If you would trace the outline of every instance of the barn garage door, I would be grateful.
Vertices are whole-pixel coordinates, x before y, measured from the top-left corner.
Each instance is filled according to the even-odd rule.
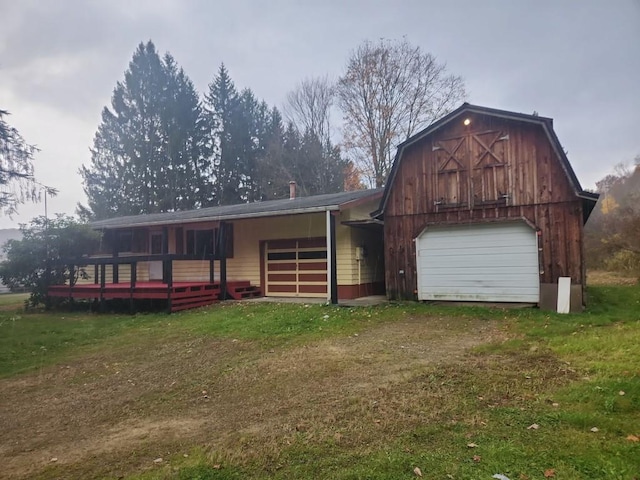
[[[458,226],[440,226],[428,227],[416,240],[418,299],[423,300],[478,301],[485,302],[514,302],[537,303],[539,298],[539,277],[537,236],[535,231],[523,222],[508,222],[510,223]]]
[[[265,254],[266,296],[301,297],[327,297],[327,254],[325,238],[312,238],[307,239],[277,240],[267,242]]]

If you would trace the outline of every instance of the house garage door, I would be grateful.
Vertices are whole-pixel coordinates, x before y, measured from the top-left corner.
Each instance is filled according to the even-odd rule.
[[[325,238],[311,238],[309,239],[294,239],[267,241],[265,249],[266,296],[301,297],[327,297],[327,254]]]
[[[440,300],[494,302],[516,302],[537,303],[539,298],[539,277],[537,236],[535,231],[523,222],[510,222],[506,223],[457,226],[440,226],[428,227],[416,240],[418,299],[423,300]]]

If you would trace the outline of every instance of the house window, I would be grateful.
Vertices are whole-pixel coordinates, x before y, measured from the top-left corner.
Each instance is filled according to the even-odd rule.
[[[186,235],[186,253],[190,255],[207,256],[214,253],[214,229],[209,229],[207,230],[187,230]]]
[[[105,238],[112,251],[110,252],[127,253],[141,253],[146,252],[149,244],[148,231],[145,229],[126,229],[128,230],[110,231]]]
[[[198,230],[186,230],[185,249],[187,255],[207,256],[213,254],[218,254],[220,246],[219,243],[219,228]],[[224,246],[227,258],[232,258],[234,254],[233,241],[233,224],[225,224],[226,236],[226,242]]]
[[[151,254],[160,254],[164,252],[162,252],[163,242],[163,235],[161,234],[152,234],[151,237]]]
[[[119,252],[133,252],[133,235],[132,231],[121,231],[117,232],[116,241],[116,250]]]

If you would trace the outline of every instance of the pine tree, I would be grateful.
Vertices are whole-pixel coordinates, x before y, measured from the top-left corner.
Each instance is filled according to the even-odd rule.
[[[289,181],[295,179],[292,168],[299,146],[292,149],[291,142],[287,140],[294,136],[297,143],[297,134],[291,124],[289,130],[285,130],[283,123],[282,116],[277,108],[273,107],[270,112],[265,134],[264,145],[264,152],[258,164],[257,172],[259,199],[266,200],[285,198],[289,193]]]
[[[228,73],[226,67],[222,64],[215,79],[209,86],[209,91],[205,96],[205,100],[207,116],[211,130],[210,135],[212,139],[212,166],[215,179],[215,204],[222,204],[236,203],[240,201],[240,195],[238,191],[238,181],[235,167],[239,156],[234,139],[234,129],[238,119],[239,99],[235,86]]]
[[[159,200],[163,210],[183,210],[210,205],[213,201],[209,160],[210,155],[209,140],[209,133],[197,91],[182,68],[178,68],[174,59],[167,53],[164,60],[168,76],[168,97],[164,119],[163,128],[167,136],[166,150],[167,160],[163,165],[165,174],[163,179],[170,188],[164,189],[165,196]]]
[[[261,199],[259,172],[261,163],[267,150],[267,136],[270,114],[268,104],[257,100],[251,89],[244,89],[239,94],[224,64],[219,67],[217,76],[209,86],[209,90],[205,96],[206,109],[211,127],[212,143],[214,147],[212,159],[216,188],[217,204],[230,204],[255,201]]]
[[[4,213],[9,215],[16,212],[17,205],[27,200],[38,201],[40,189],[33,175],[33,156],[37,148],[24,141],[18,130],[7,123],[4,118],[9,112],[0,109],[0,210]],[[54,189],[49,192],[55,193]]]
[[[90,165],[80,169],[93,218],[106,218],[121,215],[130,215],[196,208],[211,203],[210,173],[207,161],[207,130],[203,122],[202,108],[193,84],[169,54],[160,59],[153,42],[138,45],[122,82],[117,83],[111,102],[111,109],[105,107],[102,113],[102,121],[95,136]],[[78,209],[87,212],[83,206]]]

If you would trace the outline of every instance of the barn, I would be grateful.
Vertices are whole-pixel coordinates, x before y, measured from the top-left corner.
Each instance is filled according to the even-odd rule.
[[[499,110],[465,103],[457,109],[408,139],[399,146],[379,207],[372,216],[384,221],[385,281],[389,299],[533,303],[545,308],[556,308],[558,278],[571,277],[571,310],[580,310],[584,303],[585,270],[583,244],[583,227],[597,200],[597,195],[583,190],[554,131],[551,118]]]

